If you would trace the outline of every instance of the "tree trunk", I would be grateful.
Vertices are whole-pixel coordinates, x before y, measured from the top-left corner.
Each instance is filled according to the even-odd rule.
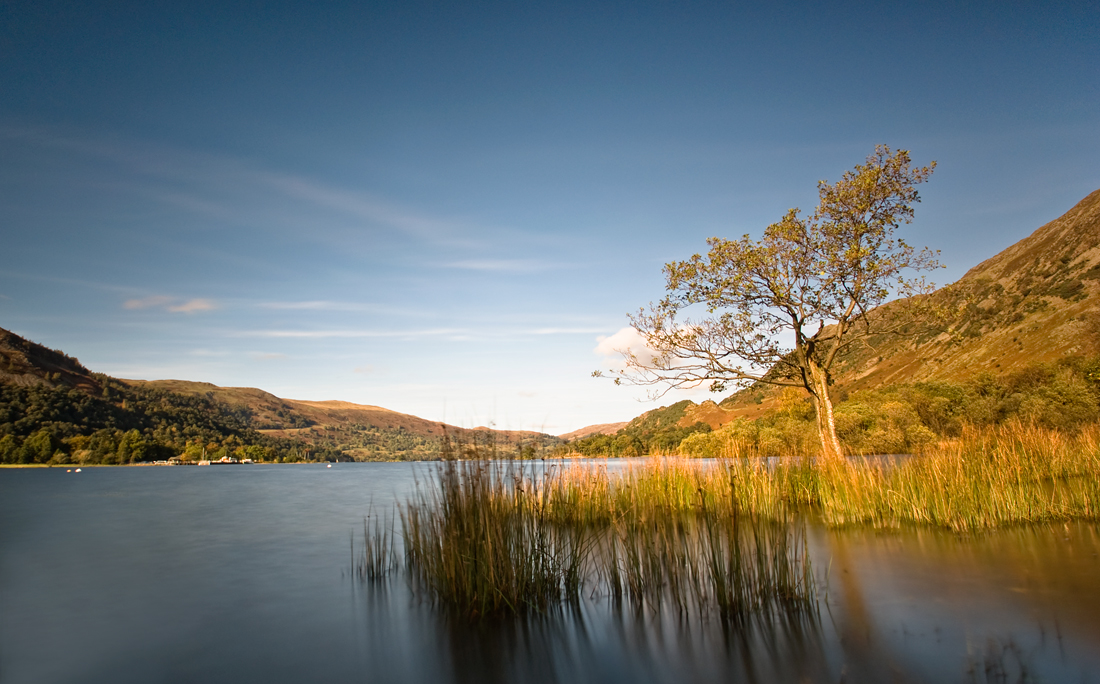
[[[809,367],[813,387],[811,389],[816,411],[816,420],[822,444],[824,458],[828,461],[843,459],[843,452],[836,433],[833,407],[829,393],[827,376],[824,370],[811,361]]]

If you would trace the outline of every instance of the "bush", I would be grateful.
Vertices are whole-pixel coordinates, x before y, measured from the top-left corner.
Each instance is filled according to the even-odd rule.
[[[919,453],[943,438],[957,438],[971,427],[993,427],[1017,422],[1042,428],[1069,431],[1100,420],[1100,358],[1071,357],[1053,364],[1036,364],[1002,376],[983,373],[964,383],[932,382],[890,386],[875,390],[856,392],[836,405],[834,415],[838,436],[848,452],[863,454]],[[812,408],[799,392],[787,389],[780,394],[777,413],[757,420],[737,419],[710,433],[690,435],[680,443],[680,453],[696,457],[720,457],[742,455],[770,456],[813,453],[819,449],[819,439]]]

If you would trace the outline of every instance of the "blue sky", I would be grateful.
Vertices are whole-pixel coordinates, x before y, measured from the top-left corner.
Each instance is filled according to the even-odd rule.
[[[941,285],[1031,232],[1100,186],[1100,3],[278,3],[61,3],[38,0],[0,5],[0,326],[76,356],[91,369],[129,378],[178,378],[261,388],[287,398],[349,400],[455,423],[560,433],[592,423],[619,421],[694,393],[672,393],[656,403],[638,402],[642,393],[588,377],[607,361],[596,347],[626,326],[626,313],[662,296],[661,265],[705,249],[706,237],[758,234],[791,206],[813,209],[818,179],[836,180],[881,142],[939,164],[905,237],[942,251]]]

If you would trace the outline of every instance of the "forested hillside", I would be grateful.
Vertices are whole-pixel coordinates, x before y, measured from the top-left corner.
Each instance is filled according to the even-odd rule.
[[[338,451],[312,449],[305,443],[262,435],[250,427],[251,415],[221,402],[154,389],[131,386],[103,375],[91,376],[101,390],[98,396],[55,380],[30,385],[0,384],[0,463],[116,464],[163,460],[176,456],[192,460],[232,457],[260,461],[337,460]]]
[[[496,453],[529,457],[543,455],[561,443],[557,438],[533,432],[457,428],[377,407],[338,402],[308,402],[283,399],[254,388],[225,388],[206,383],[173,380],[153,381],[121,380],[87,370],[77,359],[0,329],[0,463],[19,464],[125,464],[180,458],[191,461],[230,458],[280,462],[323,460],[417,460],[439,458],[447,434],[455,443],[486,446]]]

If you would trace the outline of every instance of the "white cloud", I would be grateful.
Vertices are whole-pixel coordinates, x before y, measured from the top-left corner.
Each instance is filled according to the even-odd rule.
[[[657,354],[646,345],[645,339],[634,327],[625,327],[610,336],[601,336],[596,339],[598,343],[594,350],[594,352],[604,357],[604,363],[614,370],[621,370],[626,367],[623,353],[628,352],[634,354],[642,364],[650,364]]]

